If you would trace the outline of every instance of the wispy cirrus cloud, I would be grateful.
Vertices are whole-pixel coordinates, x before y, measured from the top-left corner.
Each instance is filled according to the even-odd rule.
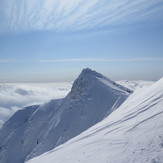
[[[80,58],[64,59],[58,59],[46,60],[42,60],[38,61],[41,63],[45,63],[60,62],[133,62],[148,61],[163,61],[163,58],[154,58],[148,57],[150,58],[134,58],[118,59],[104,59],[100,58],[102,59],[98,58]]]
[[[158,19],[162,20],[163,18],[156,16],[159,13],[163,13],[163,0],[149,0],[151,1],[143,0],[139,0],[133,1],[125,0],[121,1],[117,0],[71,0],[45,0],[47,1],[35,0],[30,1],[24,0],[0,0],[0,32],[24,32],[36,30],[50,30],[57,31],[86,30],[106,27],[119,25],[127,23],[138,22],[143,20],[147,20]]]
[[[147,61],[151,61],[155,62],[159,61],[163,61],[163,58],[161,57],[148,57],[144,58],[131,58],[115,59],[99,58],[76,58],[62,59],[58,59],[42,60],[37,60],[39,61],[35,60],[6,60],[8,59],[4,60],[0,59],[0,63],[23,63],[21,62],[27,63],[31,63],[29,62],[36,63],[46,63],[61,62],[134,62]]]
[[[12,60],[4,59],[0,59],[0,63],[4,63],[15,62]]]

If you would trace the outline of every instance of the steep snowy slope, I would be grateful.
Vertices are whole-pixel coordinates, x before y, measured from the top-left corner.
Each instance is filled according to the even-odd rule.
[[[76,162],[85,163],[150,163],[163,163],[163,78],[148,88],[134,92],[121,106],[105,119],[71,140],[53,150],[31,160],[26,163],[55,163],[53,162],[61,163],[78,163]]]
[[[38,136],[40,133],[42,129],[48,122],[49,119],[51,115],[55,112],[55,108],[60,104],[60,100],[55,100],[46,104],[41,107],[37,106],[33,106],[25,108],[24,109],[17,112],[8,120],[2,128],[0,132],[0,162],[3,163],[22,163],[26,157],[36,145],[38,140]]]
[[[11,123],[12,124],[23,116],[18,113],[16,113],[4,126],[1,131],[0,140],[0,146],[4,147],[0,151],[0,162],[3,163],[21,163],[28,159],[32,158],[52,149],[61,144],[74,137],[95,124],[102,120],[124,102],[129,95],[133,92],[122,86],[117,84],[109,79],[98,73],[89,69],[85,69],[74,83],[71,91],[67,96],[67,97],[61,100],[53,100],[42,106],[41,106],[30,115],[26,121],[26,117],[23,122],[21,122],[20,127],[12,127]],[[22,112],[26,115],[27,109],[24,109]]]

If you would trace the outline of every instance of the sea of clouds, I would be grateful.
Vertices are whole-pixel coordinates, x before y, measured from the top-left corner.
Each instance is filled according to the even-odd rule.
[[[24,107],[32,105],[41,104],[42,104],[51,100],[51,99],[55,99],[62,98],[66,96],[70,90],[72,85],[72,82],[58,82],[54,83],[38,83],[34,84],[30,83],[18,83],[0,84],[0,129],[4,123],[5,122],[18,110],[22,109]],[[125,80],[121,81],[116,82],[132,90],[138,89],[146,86],[146,87],[150,85],[155,82],[147,81],[130,81]]]
[[[0,84],[0,127],[2,126],[4,122],[8,120],[16,111],[23,108],[23,107],[38,104],[42,104],[52,99],[56,99],[65,97],[70,90],[72,85],[72,83],[70,82],[59,82],[55,83],[39,83],[35,84],[27,83],[23,84],[21,83],[17,84],[13,83],[7,84]]]
[[[133,81],[123,80],[119,80],[121,81],[116,81],[118,84],[123,85],[123,86],[128,88],[134,91],[137,89],[144,88],[142,87],[147,87],[153,84],[155,81],[147,81],[141,80]]]

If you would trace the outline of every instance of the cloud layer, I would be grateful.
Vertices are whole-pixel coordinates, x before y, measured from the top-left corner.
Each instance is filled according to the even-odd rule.
[[[46,30],[63,31],[82,30],[86,30],[98,28],[104,28],[104,27],[120,25],[126,23],[141,22],[139,21],[146,20],[158,19],[162,20],[161,14],[163,10],[163,4],[162,0],[149,0],[151,1],[143,0],[139,0],[133,1],[125,0],[121,1],[117,0],[71,0],[44,0],[46,1],[38,0],[2,0],[0,2],[0,32],[13,32],[15,31],[20,32],[38,30]],[[157,15],[160,14],[160,17]]]
[[[16,111],[23,108],[23,107],[35,104],[42,104],[52,99],[63,98],[69,91],[71,87],[71,83],[64,83],[63,81],[63,83],[37,84],[0,84],[0,126]]]
[[[3,124],[9,118],[18,110],[22,109],[23,107],[32,105],[37,104],[42,104],[52,99],[62,98],[66,96],[66,94],[70,91],[72,84],[71,82],[65,82],[59,83],[52,83],[38,84],[40,83],[34,84],[0,84],[0,129]],[[118,83],[133,90],[144,87],[144,86],[148,86],[154,83],[155,82],[147,81],[128,81],[125,80],[121,81],[117,81],[117,83]]]

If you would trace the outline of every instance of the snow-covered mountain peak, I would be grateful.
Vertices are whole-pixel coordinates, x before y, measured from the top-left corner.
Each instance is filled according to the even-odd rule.
[[[93,70],[86,68],[88,69],[84,69],[79,76],[75,81],[73,84],[70,94],[70,95],[72,99],[76,99],[87,94],[87,92],[91,87],[95,81],[97,81],[96,77],[99,76],[98,73],[94,72],[96,71],[91,71]]]
[[[91,76],[98,77],[102,78],[103,76],[103,75],[95,71],[90,69],[91,68],[85,68],[87,69],[83,69],[80,75],[85,76]]]
[[[85,96],[89,91],[90,90],[98,83],[98,85],[105,85],[111,89],[111,90],[115,90],[120,92],[124,92],[125,94],[129,94],[133,92],[133,91],[122,86],[116,83],[108,78],[97,72],[88,68],[84,69],[83,69],[81,73],[77,79],[75,81],[73,85],[70,93],[70,97],[75,100],[77,100],[83,96]]]

